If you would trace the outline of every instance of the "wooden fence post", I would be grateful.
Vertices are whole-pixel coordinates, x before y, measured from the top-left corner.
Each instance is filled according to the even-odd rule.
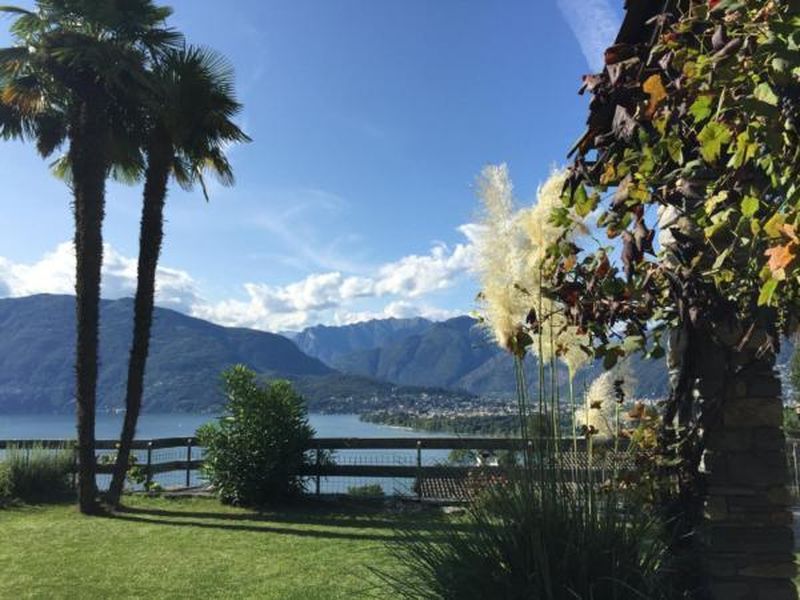
[[[418,501],[422,502],[423,497],[422,482],[422,441],[418,440],[416,445],[417,449],[417,483]]]
[[[187,449],[186,480],[186,488],[189,488],[191,485],[191,471],[192,449],[193,439],[189,438],[187,441]]]
[[[145,490],[148,491],[152,484],[152,450],[153,442],[149,441],[147,444],[146,469]]]
[[[317,496],[321,496],[321,449],[318,443],[316,449],[316,453],[315,464],[316,468],[315,487],[315,492]]]

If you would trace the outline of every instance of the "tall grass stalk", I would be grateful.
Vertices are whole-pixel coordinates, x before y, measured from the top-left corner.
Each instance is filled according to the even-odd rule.
[[[516,391],[520,425],[520,438],[526,441],[530,439],[528,426],[529,413],[527,403],[528,399],[527,388],[527,383],[524,370],[524,358],[519,355],[514,355],[514,364]],[[526,446],[523,450],[523,464],[526,471],[530,470],[531,464],[530,449]]]
[[[572,372],[570,372],[568,381],[570,404],[572,427],[571,433],[573,454],[573,479],[577,482],[578,458],[577,418],[576,412],[577,408],[574,386],[574,376]]]

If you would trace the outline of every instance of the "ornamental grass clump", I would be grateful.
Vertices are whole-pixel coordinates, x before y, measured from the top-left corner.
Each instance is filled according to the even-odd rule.
[[[15,502],[32,503],[58,502],[70,498],[74,493],[71,478],[74,465],[73,451],[65,447],[52,449],[39,446],[29,448],[9,447],[0,461],[0,506],[7,505]]]
[[[562,304],[550,299],[543,275],[547,253],[553,244],[569,243],[569,237],[553,223],[552,212],[558,207],[565,176],[557,171],[539,191],[537,206],[515,212],[506,167],[484,168],[479,187],[486,209],[479,246],[479,270],[483,286],[483,321],[496,340],[514,359],[524,461],[522,467],[507,469],[508,477],[497,477],[469,502],[466,517],[435,540],[420,540],[413,531],[402,532],[393,552],[405,569],[398,575],[379,574],[399,598],[425,600],[504,598],[510,600],[630,600],[671,598],[663,577],[664,546],[658,538],[658,523],[648,519],[637,494],[629,493],[618,478],[618,468],[611,469],[612,480],[600,481],[594,468],[591,439],[597,431],[585,426],[586,468],[579,468],[578,440],[575,435],[575,395],[571,392],[573,427],[572,456],[563,452],[559,437],[558,360],[567,365],[571,381],[578,370],[593,358],[590,337],[568,321]],[[631,383],[624,381],[620,366],[596,385],[595,394],[605,391],[607,378],[613,392],[616,438],[619,434],[619,410]],[[523,362],[529,352],[536,357],[539,371],[536,413],[532,415]],[[533,436],[527,425],[532,417],[554,426],[538,428]],[[590,395],[587,415],[593,409]]]
[[[483,496],[469,505],[466,518],[445,530],[440,538],[421,540],[415,530],[401,531],[400,540],[391,547],[402,568],[396,575],[378,574],[400,599],[411,600],[483,600],[487,599],[520,600],[666,600],[671,598],[661,574],[664,547],[655,540],[656,525],[617,495],[607,494],[599,497],[591,510],[582,493],[563,490],[556,497],[547,492],[550,481],[535,487],[524,481],[488,488]]]

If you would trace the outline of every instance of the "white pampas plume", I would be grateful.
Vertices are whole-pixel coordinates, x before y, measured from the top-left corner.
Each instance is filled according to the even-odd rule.
[[[520,353],[518,334],[526,328],[526,319],[531,309],[535,310],[540,326],[530,349],[544,362],[549,362],[557,355],[567,365],[571,377],[592,357],[580,347],[588,347],[590,343],[588,336],[579,333],[576,327],[570,326],[561,306],[546,298],[542,291],[544,283],[542,269],[548,248],[562,238],[570,239],[563,228],[553,223],[551,218],[554,210],[562,206],[562,192],[567,176],[566,170],[554,171],[545,183],[539,187],[535,205],[515,212],[513,189],[506,164],[485,166],[478,179],[478,192],[484,207],[480,233],[476,242],[478,261],[477,267],[482,289],[481,297],[484,319],[498,345],[513,353]]]
[[[617,411],[621,408],[618,404],[617,390],[621,391],[626,402],[632,400],[636,385],[636,379],[627,361],[618,364],[613,368],[604,372],[595,379],[587,390],[585,402],[587,408],[577,409],[575,416],[575,420],[578,426],[585,426],[593,427],[596,432],[596,436],[601,439],[609,439],[617,436]],[[622,383],[617,385],[617,381]]]
[[[481,221],[481,230],[476,242],[478,261],[477,268],[482,288],[482,301],[485,320],[499,346],[511,352],[515,352],[517,334],[522,326],[530,303],[518,286],[524,275],[526,257],[525,240],[519,228],[517,216],[514,211],[513,189],[506,164],[485,166],[478,179],[478,194],[484,204],[484,215]]]
[[[554,224],[551,218],[554,210],[562,206],[562,193],[567,177],[567,170],[555,170],[537,192],[537,202],[530,208],[521,212],[519,219],[522,227],[528,238],[531,249],[528,259],[530,266],[538,271],[545,258],[546,250],[564,234],[564,228]]]
[[[553,223],[552,216],[555,210],[563,207],[562,194],[568,175],[567,169],[553,171],[544,184],[538,188],[536,204],[521,213],[519,218],[520,224],[528,239],[529,249],[527,260],[529,271],[537,280],[530,286],[540,293],[543,286],[541,270],[549,247],[561,240],[570,240],[575,232]],[[591,359],[591,354],[582,349],[591,346],[588,335],[580,333],[577,327],[570,326],[561,306],[557,305],[548,299],[541,299],[538,306],[534,303],[542,323],[541,344],[534,342],[532,349],[541,361],[548,363],[557,356],[568,367],[570,378],[574,378],[577,371]]]

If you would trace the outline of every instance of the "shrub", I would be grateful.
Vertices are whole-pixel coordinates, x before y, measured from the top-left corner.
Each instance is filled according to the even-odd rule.
[[[10,469],[7,463],[0,461],[0,508],[4,508],[13,502],[13,493]]]
[[[239,364],[223,373],[224,388],[228,399],[225,413],[217,422],[205,425],[198,430],[199,441],[205,448],[205,476],[214,487],[222,501],[230,504],[256,506],[289,499],[302,493],[305,483],[299,472],[307,462],[306,451],[315,433],[308,423],[304,401],[287,381],[273,381],[261,386],[255,373]]]
[[[156,494],[162,491],[162,486],[153,480],[148,481],[146,467],[141,465],[136,455],[131,452],[128,459],[128,469],[126,473],[126,482],[132,486],[139,486],[147,492]],[[98,457],[98,465],[115,465],[117,458],[117,451],[103,454]]]
[[[350,496],[359,497],[370,497],[375,498],[380,497],[384,497],[385,493],[381,485],[377,484],[365,484],[363,485],[349,486],[346,493]]]
[[[28,449],[9,447],[0,466],[0,503],[16,500],[34,503],[65,500],[73,493],[70,477],[73,465],[73,452],[67,449],[50,449],[36,446]]]

